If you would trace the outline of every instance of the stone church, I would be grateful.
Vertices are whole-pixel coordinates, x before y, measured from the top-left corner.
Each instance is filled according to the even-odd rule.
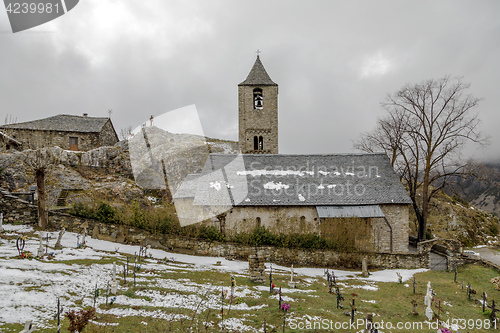
[[[265,227],[274,233],[314,233],[325,236],[354,230],[359,236],[356,240],[358,247],[364,251],[391,253],[408,253],[408,247],[410,199],[385,153],[365,154],[285,155],[278,153],[278,85],[269,77],[258,55],[253,67],[245,80],[238,85],[239,129],[239,145],[242,155],[210,154],[200,174],[189,174],[174,194],[174,200],[180,222],[184,225],[201,222],[216,223],[224,233],[231,234],[251,231],[257,227]]]
[[[104,117],[89,117],[86,113],[82,116],[70,115],[59,115],[37,120],[0,126],[0,151],[34,149],[46,147],[58,146],[63,149],[77,151],[85,151],[97,148],[103,146],[111,146],[117,143],[119,140],[110,118]]]

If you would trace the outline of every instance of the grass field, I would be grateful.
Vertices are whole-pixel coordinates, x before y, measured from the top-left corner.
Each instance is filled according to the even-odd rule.
[[[76,234],[66,233],[62,242],[64,249],[60,252],[51,249],[56,237],[55,232],[49,244],[48,252],[55,252],[54,259],[18,259],[15,244],[18,235],[24,233],[27,237],[26,249],[34,253],[38,245],[37,233],[27,228],[13,227],[0,237],[0,332],[21,332],[25,320],[32,319],[37,326],[36,332],[56,332],[56,300],[59,296],[65,312],[92,306],[96,282],[100,292],[96,300],[96,317],[85,327],[84,332],[260,332],[283,331],[283,312],[279,310],[278,295],[269,293],[269,287],[252,283],[247,274],[248,263],[217,258],[169,254],[159,250],[148,250],[152,258],[143,259],[134,284],[131,264],[125,285],[123,279],[123,266],[128,255],[131,262],[139,248],[89,239],[88,248],[76,249]],[[283,299],[291,307],[287,313],[285,332],[360,332],[363,326],[350,326],[350,302],[355,299],[355,324],[370,313],[382,332],[437,332],[436,319],[429,323],[425,316],[424,297],[429,280],[435,293],[433,309],[437,315],[437,303],[441,305],[441,320],[448,322],[452,332],[488,332],[490,310],[482,311],[482,304],[469,299],[460,282],[469,283],[476,292],[473,298],[479,298],[484,291],[488,296],[488,305],[493,300],[500,300],[500,294],[489,281],[500,274],[494,270],[477,265],[469,265],[458,269],[458,282],[454,284],[454,273],[410,270],[389,270],[373,273],[368,279],[360,278],[360,272],[335,270],[340,291],[344,298],[343,309],[336,309],[336,294],[329,294],[323,269],[295,268],[297,288],[289,288],[290,268],[273,265],[273,282],[278,287],[282,286]],[[118,291],[114,303],[110,304],[112,295],[105,297],[107,285],[112,276],[113,262],[117,263]],[[231,275],[235,276],[236,284],[232,300],[230,284]],[[61,332],[67,332],[69,321],[63,317]],[[411,314],[413,298],[417,303],[418,316]],[[417,282],[415,295],[412,286],[412,275]],[[400,273],[405,281],[399,284],[396,272]],[[222,289],[227,293],[222,304]],[[222,266],[214,265],[217,260],[221,260]]]

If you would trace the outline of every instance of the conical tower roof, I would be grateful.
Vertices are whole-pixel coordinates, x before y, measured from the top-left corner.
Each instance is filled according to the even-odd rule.
[[[259,56],[257,54],[257,58],[252,68],[245,81],[241,82],[238,86],[246,86],[244,85],[251,86],[277,86],[277,84],[271,80],[262,63]]]

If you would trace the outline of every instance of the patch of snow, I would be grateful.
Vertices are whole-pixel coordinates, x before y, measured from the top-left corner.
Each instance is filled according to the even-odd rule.
[[[284,189],[288,189],[289,187],[289,185],[283,184],[281,182],[277,183],[275,183],[272,181],[263,185],[264,188],[266,189],[279,190]]]

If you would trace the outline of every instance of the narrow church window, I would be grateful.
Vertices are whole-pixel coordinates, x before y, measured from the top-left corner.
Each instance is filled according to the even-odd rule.
[[[263,150],[263,137],[261,136],[259,136],[258,147],[259,150]]]
[[[254,136],[254,150],[258,150],[258,137],[256,136]]]
[[[254,109],[261,109],[263,108],[263,104],[262,89],[258,88],[255,88],[253,91],[253,97],[254,105]]]
[[[262,218],[258,217],[256,219],[257,224],[257,228],[260,228],[261,226],[261,219]]]

